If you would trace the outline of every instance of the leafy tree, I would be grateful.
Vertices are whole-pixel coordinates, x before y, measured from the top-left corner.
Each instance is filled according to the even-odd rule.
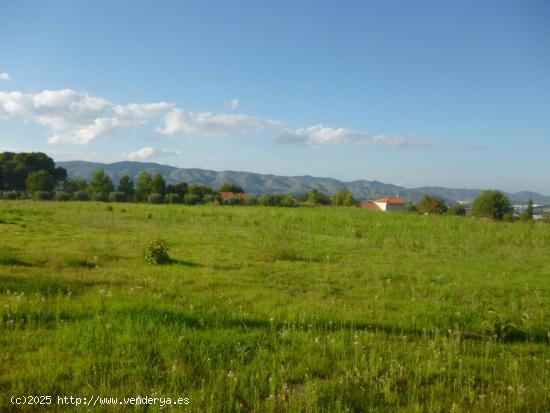
[[[147,200],[147,198],[151,192],[151,181],[152,179],[150,174],[146,171],[142,171],[138,176],[136,181],[135,190],[135,196],[136,200],[142,202]]]
[[[497,190],[488,190],[482,192],[474,201],[472,207],[472,212],[475,216],[495,219],[500,220],[510,217],[512,213],[512,208],[508,198],[501,192]]]
[[[54,200],[59,201],[69,201],[71,198],[71,194],[67,192],[63,191],[56,191],[54,194]]]
[[[64,192],[73,193],[77,192],[78,191],[84,191],[86,190],[88,185],[87,181],[83,179],[79,179],[67,178],[63,183],[61,187],[61,188]]]
[[[125,194],[125,199],[130,201],[133,197],[135,191],[133,182],[127,173],[120,178],[118,186],[118,191],[116,192],[120,192]]]
[[[166,183],[164,179],[160,173],[156,173],[152,178],[150,185],[150,189],[152,194],[155,193],[160,194],[164,196],[166,192]]]
[[[111,178],[107,175],[103,169],[96,169],[93,173],[89,183],[89,191],[91,195],[94,199],[104,201],[108,199],[109,193],[114,191],[114,186]]]
[[[531,221],[533,220],[534,210],[534,205],[532,199],[529,199],[529,201],[526,209],[521,213],[520,218],[523,221]]]
[[[447,207],[444,201],[440,198],[433,196],[428,195],[424,195],[421,201],[417,204],[417,208],[420,213],[437,214],[442,214],[447,211]]]
[[[127,195],[125,192],[117,191],[115,192],[110,192],[108,196],[108,200],[111,202],[125,202],[128,200]]]
[[[283,207],[293,207],[297,206],[297,203],[294,197],[288,194],[281,196],[280,200],[279,201],[279,205]]]
[[[148,197],[148,202],[151,204],[160,204],[164,203],[164,197],[162,194],[158,193],[151,193]]]
[[[11,190],[24,191],[26,187],[26,179],[30,173],[42,170],[46,171],[53,177],[54,181],[62,181],[67,177],[67,173],[65,169],[60,167],[56,168],[54,160],[45,154],[40,152],[26,153],[22,153],[4,152],[0,154],[0,190]]]
[[[176,194],[183,198],[187,193],[188,189],[188,184],[184,182],[176,184],[169,184],[166,189],[166,192]]]
[[[194,205],[202,203],[202,198],[198,195],[195,193],[189,193],[184,196],[184,203],[188,205]]]
[[[343,188],[341,188],[338,192],[331,197],[331,204],[335,206],[356,206],[360,203],[354,198],[352,193]]]
[[[449,207],[448,212],[449,215],[461,216],[465,216],[466,214],[466,209],[464,205],[460,204],[456,204]]]
[[[179,194],[170,192],[165,196],[165,202],[171,204],[179,204],[183,203],[183,197],[180,195]]]
[[[34,195],[38,191],[46,192],[50,192],[54,189],[55,185],[55,179],[50,173],[45,170],[40,170],[38,171],[34,171],[29,173],[25,181],[26,185],[26,191]]]
[[[307,201],[308,202],[312,204],[329,205],[330,203],[330,199],[328,196],[316,189],[312,189],[308,194]]]
[[[264,206],[279,206],[281,202],[282,196],[283,195],[268,194],[261,196],[258,200],[258,204]]]
[[[78,191],[76,191],[73,195],[73,199],[77,201],[88,201],[90,200],[90,196],[89,195],[86,191],[80,190]]]
[[[228,192],[239,193],[243,193],[245,192],[242,187],[236,184],[226,182],[219,188],[218,192]]]

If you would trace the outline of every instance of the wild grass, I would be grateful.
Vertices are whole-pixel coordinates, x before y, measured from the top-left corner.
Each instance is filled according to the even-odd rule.
[[[17,408],[10,404],[9,397],[23,394],[190,397],[190,405],[172,411],[215,412],[361,412],[373,411],[438,412],[545,412],[550,410],[550,225],[487,222],[467,218],[386,214],[347,208],[283,208],[113,204],[109,211],[103,203],[0,201],[0,411],[36,411],[28,406]],[[171,261],[163,266],[150,266],[143,261],[143,244],[156,236],[168,241]],[[97,407],[89,411],[121,411],[118,407]],[[59,410],[74,411],[74,407],[55,406]]]

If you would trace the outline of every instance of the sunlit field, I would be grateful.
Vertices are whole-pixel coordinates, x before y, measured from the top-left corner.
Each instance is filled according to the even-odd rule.
[[[59,395],[117,397],[153,396],[189,398],[189,404],[162,410],[200,412],[490,412],[550,412],[550,225],[527,223],[499,223],[468,218],[377,213],[354,208],[292,208],[146,205],[66,202],[0,201],[0,411],[41,411],[39,406],[15,406],[9,401],[12,395]],[[155,266],[143,262],[142,245],[157,235],[168,242],[171,263]],[[81,411],[144,411],[142,406],[80,406]],[[75,406],[43,406],[44,411],[75,411]],[[161,411],[159,404],[146,411]]]

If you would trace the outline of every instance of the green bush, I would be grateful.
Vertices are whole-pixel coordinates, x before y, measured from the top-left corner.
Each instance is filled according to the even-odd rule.
[[[45,191],[36,191],[34,195],[35,199],[38,200],[43,201],[50,200],[53,198],[53,194],[51,192]]]
[[[54,195],[54,199],[57,201],[69,201],[71,198],[71,194],[67,193],[69,192],[61,191],[56,191]]]
[[[481,193],[473,202],[472,211],[475,216],[489,218],[497,220],[511,220],[513,209],[507,197],[501,192],[497,190],[488,190]]]
[[[107,202],[108,200],[108,195],[102,192],[96,192],[92,194],[92,199],[95,201],[103,202]]]
[[[433,196],[428,195],[424,195],[421,201],[417,204],[417,208],[420,213],[427,214],[442,214],[447,211],[447,207],[444,201],[440,198]]]
[[[170,262],[170,258],[168,254],[168,249],[166,241],[157,237],[152,239],[145,244],[144,251],[144,258],[147,263],[158,265]]]
[[[148,196],[148,203],[153,204],[160,204],[164,203],[164,198],[162,194],[158,193],[153,193]]]
[[[5,191],[3,192],[2,193],[2,199],[9,200],[14,200],[19,198],[19,196],[17,192],[15,191]]]
[[[179,204],[183,203],[183,199],[179,194],[175,193],[168,193],[165,198],[165,202],[171,204]]]
[[[466,214],[466,209],[464,205],[460,204],[457,204],[450,206],[447,212],[449,215],[460,216],[465,216]]]
[[[114,202],[126,202],[127,198],[126,193],[122,192],[110,192],[108,197],[109,201]]]
[[[90,196],[89,195],[86,191],[80,190],[81,191],[76,191],[73,195],[73,199],[77,201],[88,201],[90,200]]]

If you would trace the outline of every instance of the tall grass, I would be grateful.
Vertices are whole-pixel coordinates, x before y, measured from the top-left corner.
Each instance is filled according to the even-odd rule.
[[[182,410],[201,412],[314,412],[403,411],[504,412],[550,410],[550,225],[495,223],[464,218],[387,214],[347,208],[275,208],[117,204],[108,212],[102,203],[42,203],[30,201],[0,201],[0,411],[35,411],[28,406],[16,408],[10,404],[9,397],[24,394],[131,396],[139,395],[189,397],[191,403]],[[165,266],[150,266],[143,262],[142,245],[155,236],[167,240],[172,260]],[[121,411],[117,408],[99,407],[91,411]],[[74,407],[55,406],[70,412]]]

